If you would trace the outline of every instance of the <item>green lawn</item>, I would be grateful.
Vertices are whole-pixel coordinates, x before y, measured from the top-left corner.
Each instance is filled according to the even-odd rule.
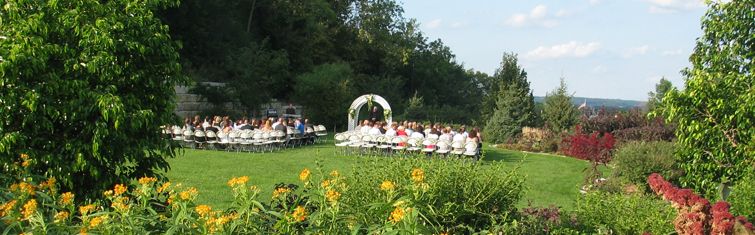
[[[304,168],[315,169],[317,160],[321,161],[327,171],[334,169],[344,172],[350,171],[352,166],[360,162],[363,157],[335,155],[334,146],[329,143],[269,153],[241,153],[210,150],[186,150],[174,159],[170,159],[171,170],[166,173],[172,182],[198,188],[200,192],[199,202],[208,204],[218,208],[227,208],[232,198],[231,191],[225,184],[230,178],[245,175],[250,177],[250,183],[258,185],[263,191],[261,200],[266,200],[271,193],[273,185],[280,182],[297,183],[300,170]],[[513,169],[519,166],[519,171],[526,175],[527,190],[519,206],[526,206],[530,200],[533,205],[541,206],[557,205],[567,209],[571,209],[583,178],[583,170],[589,165],[585,161],[554,155],[527,153],[486,147],[486,161],[503,161]]]

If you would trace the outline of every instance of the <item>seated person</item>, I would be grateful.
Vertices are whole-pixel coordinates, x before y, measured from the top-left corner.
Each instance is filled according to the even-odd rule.
[[[362,134],[368,134],[369,132],[372,128],[369,121],[368,120],[364,120],[362,125],[360,129],[359,129]]]
[[[382,134],[380,130],[380,126],[379,122],[375,122],[375,123],[371,129],[368,132],[369,135],[378,135]]]
[[[390,137],[397,136],[397,130],[396,132],[397,125],[396,123],[392,123],[392,124],[388,126],[388,128],[385,133],[385,135]]]

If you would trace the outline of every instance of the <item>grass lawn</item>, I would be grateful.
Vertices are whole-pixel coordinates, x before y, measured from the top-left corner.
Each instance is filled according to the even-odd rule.
[[[245,175],[250,177],[250,183],[258,185],[262,189],[261,200],[267,201],[275,183],[298,183],[298,174],[303,168],[316,169],[316,161],[321,161],[325,171],[336,169],[342,172],[349,172],[353,165],[359,163],[363,157],[335,155],[333,143],[327,143],[270,153],[241,153],[210,150],[195,150],[187,149],[176,158],[169,160],[172,169],[166,173],[172,182],[195,187],[200,191],[199,202],[211,205],[216,208],[227,208],[232,200],[232,194],[226,183],[230,178]],[[485,161],[503,161],[513,169],[517,169],[526,176],[526,191],[518,206],[523,208],[531,201],[532,205],[539,206],[557,205],[567,209],[571,209],[578,194],[578,190],[583,178],[583,170],[590,164],[585,161],[554,155],[518,152],[487,147]]]

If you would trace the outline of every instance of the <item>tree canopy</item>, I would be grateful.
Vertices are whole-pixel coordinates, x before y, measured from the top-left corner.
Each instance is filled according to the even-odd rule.
[[[671,90],[664,99],[665,112],[668,120],[678,122],[678,127],[676,133],[678,146],[677,157],[686,174],[681,178],[682,186],[693,188],[710,198],[715,197],[720,183],[734,184],[740,179],[746,170],[755,168],[755,89],[752,85],[755,80],[755,41],[751,39],[755,28],[755,1],[732,1],[723,3],[717,2],[710,3],[709,8],[702,20],[703,35],[698,38],[694,52],[690,57],[692,67],[683,71],[686,76],[684,91]]]
[[[578,121],[579,111],[571,101],[573,96],[568,93],[566,84],[564,79],[561,78],[559,87],[547,94],[544,101],[543,114],[543,118],[547,127],[556,134],[571,129]]]
[[[142,1],[50,1],[43,4],[37,1],[7,0],[0,15],[0,117],[0,162],[6,166],[22,161],[29,174],[56,178],[66,190],[74,191],[78,196],[102,196],[98,193],[118,182],[126,182],[137,177],[154,175],[169,168],[165,158],[174,156],[174,147],[160,136],[160,125],[174,122],[174,85],[185,82],[180,70],[178,44],[171,39],[167,28],[153,13],[159,9],[175,5],[175,1],[154,0]]]
[[[485,129],[485,133],[487,137],[491,142],[498,143],[510,140],[520,134],[523,127],[536,125],[537,117],[535,111],[534,99],[526,73],[522,67],[518,64],[518,60],[516,54],[510,53],[505,53],[502,58],[502,61],[493,78],[496,82],[493,86],[498,86],[497,89],[492,89],[487,93],[496,98],[495,106],[491,112],[489,109],[484,111],[492,114],[486,123]]]
[[[161,15],[170,27],[172,35],[184,44],[181,54],[186,73],[196,81],[226,82],[229,91],[211,93],[227,96],[226,100],[234,101],[247,108],[246,115],[254,115],[261,105],[275,99],[308,104],[305,94],[298,94],[299,76],[313,72],[324,64],[347,64],[354,75],[347,78],[357,94],[374,93],[385,97],[393,106],[395,113],[402,114],[412,96],[422,97],[428,118],[441,121],[471,122],[479,116],[479,104],[483,94],[479,81],[488,75],[467,71],[458,63],[450,49],[439,40],[431,41],[421,33],[415,20],[405,18],[401,6],[393,0],[237,1],[222,0],[218,1],[186,0],[177,8],[166,10]],[[314,106],[305,108],[309,111],[326,108]],[[347,113],[345,110],[326,110],[333,112]],[[433,110],[451,110],[455,112],[437,112]],[[314,122],[326,122],[318,117]]]

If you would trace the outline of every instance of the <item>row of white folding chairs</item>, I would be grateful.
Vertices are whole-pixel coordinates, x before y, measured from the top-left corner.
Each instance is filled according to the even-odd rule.
[[[279,149],[290,146],[301,145],[306,141],[302,137],[291,138],[287,138],[286,134],[282,131],[243,130],[236,130],[226,133],[221,131],[216,134],[215,132],[198,130],[194,131],[186,130],[180,135],[173,139],[184,142],[185,146],[210,148],[214,148],[218,145],[229,151],[231,150],[242,151],[270,151]]]
[[[430,135],[426,138],[416,137],[377,135],[366,135],[359,132],[349,132],[339,133],[335,135],[336,147],[341,147],[342,152],[347,152],[351,153],[353,149],[374,150],[382,150],[382,154],[390,151],[413,152],[420,152],[428,154],[447,154],[473,156],[479,156],[478,143],[473,141],[468,142],[465,140],[453,140],[449,138],[440,138],[436,135]],[[360,150],[359,153],[370,152]]]

